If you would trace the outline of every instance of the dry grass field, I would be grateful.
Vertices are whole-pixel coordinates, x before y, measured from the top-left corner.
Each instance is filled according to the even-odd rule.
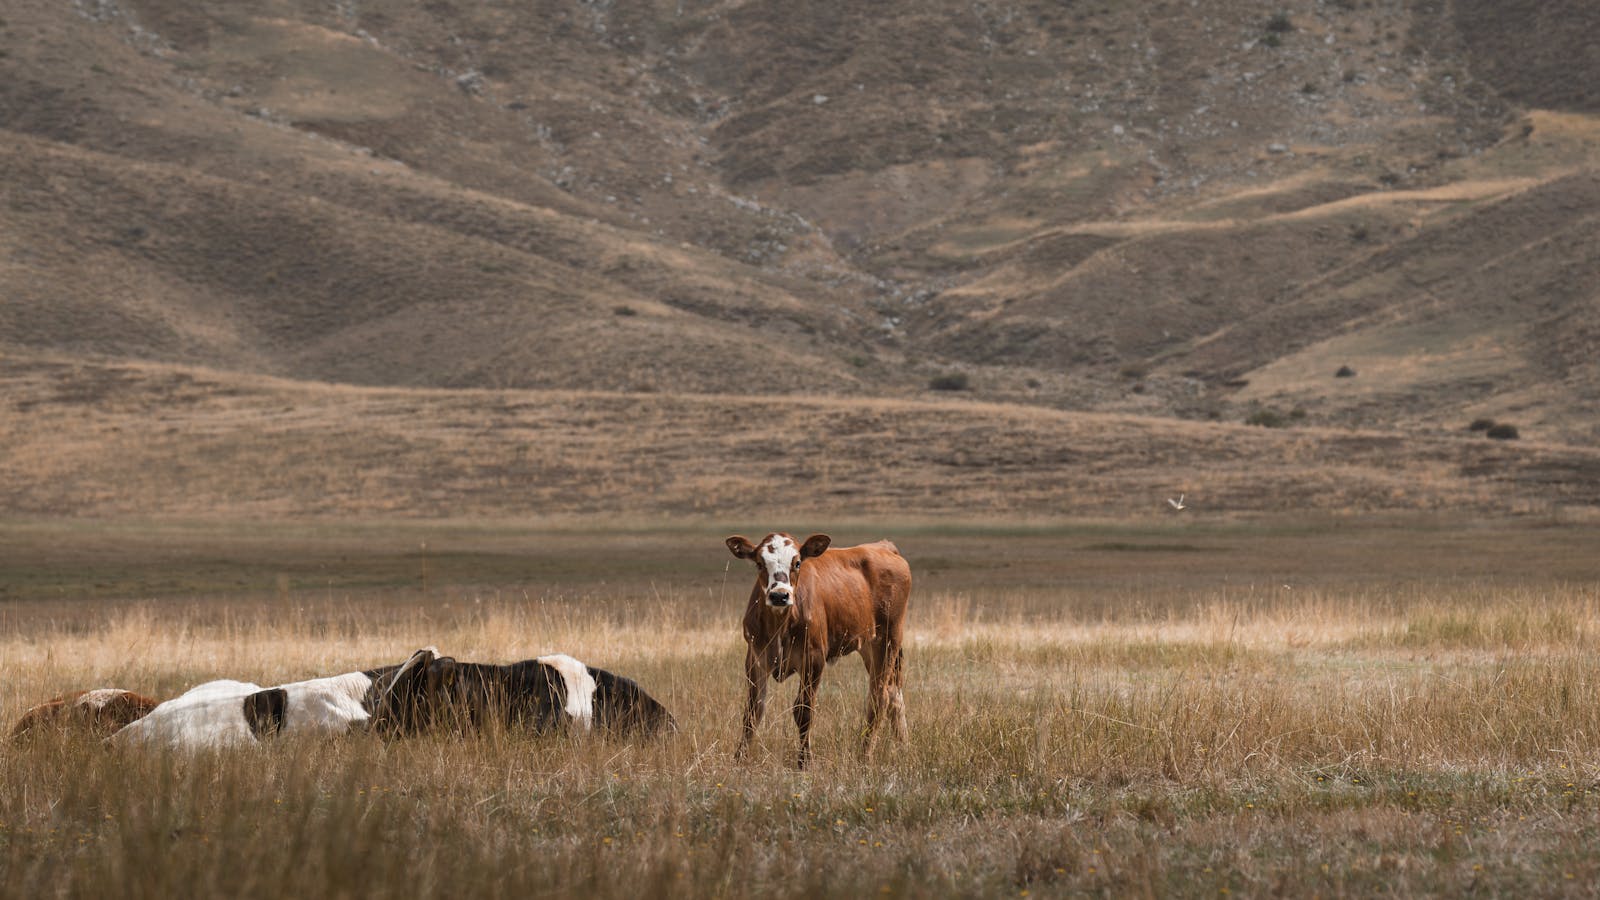
[[[553,525],[6,522],[0,529],[6,604],[0,608],[0,711],[9,721],[29,704],[66,689],[117,685],[166,696],[214,676],[281,681],[395,661],[424,643],[464,658],[504,661],[557,650],[637,678],[676,713],[681,733],[656,743],[495,733],[475,738],[280,740],[257,749],[183,756],[124,751],[49,735],[0,752],[0,892],[7,896],[810,896],[1593,895],[1600,886],[1600,704],[1600,597],[1593,525],[1461,524],[1439,520],[1299,520],[1001,526],[860,522],[831,526],[842,543],[893,535],[917,571],[907,664],[911,741],[864,765],[852,752],[863,715],[865,674],[852,658],[825,676],[814,770],[792,771],[793,725],[775,704],[752,761],[731,760],[741,694],[739,614],[751,574],[720,547],[728,530],[759,531],[751,522]]]
[[[1460,427],[1412,432],[1297,427],[1275,428],[934,398],[773,397],[643,392],[395,389],[316,384],[154,364],[0,357],[0,438],[0,506],[16,514],[47,517],[458,518],[771,516],[780,502],[787,516],[906,516],[1013,519],[1091,516],[1119,520],[1167,514],[1165,499],[1186,492],[1200,518],[1309,512],[1338,515],[1424,512],[1590,521],[1600,501],[1600,453],[1592,445],[1548,442],[1530,430],[1520,442],[1493,441]]]
[[[113,685],[165,697],[215,677],[275,683],[397,662],[421,645],[486,663],[561,651],[639,680],[677,715],[680,733],[645,745],[567,735],[279,740],[251,750],[178,756],[121,751],[59,733],[0,747],[0,897],[1532,895],[1600,896],[1600,561],[1600,65],[1593,0],[792,3],[778,0],[502,4],[361,0],[5,0],[0,35],[0,725],[58,692]],[[848,660],[824,678],[814,770],[792,770],[793,724],[776,704],[753,760],[736,764],[746,572],[720,541],[775,525],[831,531],[839,544],[892,536],[917,572],[908,626],[909,743],[865,765],[853,753],[865,706],[862,665]]]

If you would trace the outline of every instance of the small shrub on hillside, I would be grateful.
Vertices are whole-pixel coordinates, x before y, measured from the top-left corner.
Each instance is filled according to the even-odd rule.
[[[1293,31],[1293,25],[1287,11],[1281,11],[1272,15],[1266,22],[1265,29],[1270,34],[1284,34]]]
[[[1254,411],[1244,420],[1245,424],[1269,428],[1279,428],[1288,427],[1291,418],[1278,410],[1267,406]]]
[[[970,378],[966,373],[956,372],[937,375],[929,381],[929,389],[940,391],[964,391],[970,389]]]
[[[629,317],[638,315],[637,311],[629,305],[624,304],[613,307],[613,313],[618,316]]]
[[[1346,378],[1355,377],[1356,373],[1354,369],[1347,365],[1342,365],[1335,373],[1335,377],[1340,378]]]
[[[1486,430],[1485,434],[1488,438],[1500,440],[1514,440],[1520,437],[1519,432],[1516,426],[1504,423],[1500,423],[1494,425]]]
[[[1472,421],[1468,427],[1468,431],[1479,432],[1487,431],[1495,426],[1496,422],[1490,418],[1479,418]]]

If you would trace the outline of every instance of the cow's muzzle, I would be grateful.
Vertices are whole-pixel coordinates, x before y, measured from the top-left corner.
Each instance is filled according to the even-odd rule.
[[[787,607],[791,605],[792,601],[792,593],[786,588],[768,590],[767,597],[768,606],[779,607]]]

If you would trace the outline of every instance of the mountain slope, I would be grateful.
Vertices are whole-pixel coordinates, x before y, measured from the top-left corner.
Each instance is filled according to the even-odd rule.
[[[913,9],[862,3],[681,0],[514,4],[205,0],[16,0],[0,18],[0,291],[0,351],[20,357],[143,360],[316,381],[419,387],[523,387],[750,394],[825,393],[905,397],[956,371],[984,398],[1064,408],[1239,421],[1264,407],[1297,408],[1304,423],[1439,431],[1481,416],[1512,419],[1547,440],[1595,437],[1594,183],[1600,167],[1600,62],[1581,38],[1596,13],[1580,0],[1494,4],[1485,0],[1251,3],[926,2]],[[1360,373],[1335,383],[1329,365]]]

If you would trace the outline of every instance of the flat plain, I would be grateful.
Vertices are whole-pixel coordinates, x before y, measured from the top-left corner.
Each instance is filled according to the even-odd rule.
[[[864,763],[854,751],[864,712],[865,673],[853,657],[829,668],[820,703],[815,767],[793,770],[792,683],[779,688],[752,760],[731,759],[742,695],[739,617],[752,575],[720,547],[727,532],[763,530],[750,522],[445,523],[21,520],[0,525],[5,603],[0,608],[0,710],[10,721],[28,705],[65,690],[114,685],[166,696],[216,676],[276,682],[393,662],[426,643],[462,658],[499,662],[559,651],[636,678],[678,716],[678,734],[641,745],[598,736],[444,735],[387,743],[362,734],[184,756],[116,752],[73,736],[45,735],[0,753],[0,892],[8,896],[198,895],[531,896],[1101,895],[1591,895],[1600,885],[1600,749],[1596,526],[1548,519],[1463,523],[1442,517],[1207,519],[1203,515],[1137,522],[823,522],[841,544],[890,535],[910,558],[918,579],[908,623],[909,740]]]

